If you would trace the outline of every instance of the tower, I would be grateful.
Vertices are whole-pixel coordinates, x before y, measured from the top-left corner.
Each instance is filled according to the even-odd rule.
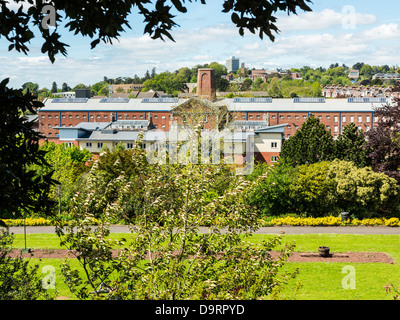
[[[197,86],[197,94],[199,99],[207,99],[213,102],[216,98],[216,94],[215,79],[214,70],[212,69],[198,69]]]

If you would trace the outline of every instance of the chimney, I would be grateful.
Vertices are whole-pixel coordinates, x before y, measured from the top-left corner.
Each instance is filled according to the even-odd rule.
[[[207,99],[213,102],[216,98],[215,77],[213,69],[198,69],[197,91],[198,98],[201,99]]]

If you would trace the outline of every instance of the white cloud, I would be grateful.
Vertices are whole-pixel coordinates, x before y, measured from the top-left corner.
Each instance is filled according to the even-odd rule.
[[[351,13],[346,13],[339,12],[329,9],[325,9],[320,12],[308,12],[297,15],[285,16],[279,17],[277,25],[282,32],[311,30],[321,30],[343,26],[343,23],[347,23],[350,19],[354,19],[355,25],[369,25],[374,23],[378,20],[373,14],[363,14],[355,12],[354,17],[350,16]]]
[[[400,32],[399,25],[394,23],[390,23],[392,24],[383,24],[373,28],[367,30],[361,33],[360,36],[366,38],[370,40],[400,40]]]

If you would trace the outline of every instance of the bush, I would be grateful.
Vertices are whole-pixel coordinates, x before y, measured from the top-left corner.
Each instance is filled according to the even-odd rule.
[[[257,181],[257,185],[247,199],[251,205],[257,207],[262,215],[273,216],[278,216],[289,213],[304,214],[311,217],[318,217],[335,216],[344,211],[350,212],[354,216],[360,219],[368,218],[399,217],[400,188],[394,179],[382,173],[375,173],[370,167],[358,168],[352,162],[335,160],[331,162],[319,162],[308,165],[302,165],[294,168],[287,164],[281,163],[267,171],[264,178]]]

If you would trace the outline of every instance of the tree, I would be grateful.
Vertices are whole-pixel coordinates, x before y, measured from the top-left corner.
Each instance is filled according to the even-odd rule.
[[[306,121],[302,126],[290,139],[284,141],[280,155],[281,158],[295,165],[310,164],[322,161],[329,161],[333,158],[334,142],[331,133],[326,129],[325,125],[320,123],[319,119],[312,115]]]
[[[338,212],[347,211],[361,219],[375,217],[391,217],[399,215],[398,203],[400,198],[400,188],[397,184],[396,180],[382,173],[376,173],[369,167],[358,168],[351,162],[343,161],[336,159],[330,164],[326,179],[333,179],[335,182],[335,189],[336,205]]]
[[[86,186],[74,199],[74,218],[70,226],[57,229],[63,245],[77,254],[78,262],[85,272],[81,274],[66,261],[61,270],[71,291],[80,299],[169,299],[173,300],[210,299],[264,299],[273,298],[287,281],[295,276],[298,272],[284,272],[280,270],[293,249],[293,245],[283,245],[279,259],[273,259],[268,251],[278,248],[282,239],[278,237],[255,244],[247,241],[251,232],[258,229],[257,212],[245,202],[245,197],[254,184],[239,177],[234,177],[226,166],[210,165],[175,165],[149,164],[139,138],[132,151],[131,163],[137,173],[133,176],[127,176],[118,162],[114,163],[119,175],[108,183],[102,200],[96,195],[99,186],[106,185],[96,163],[89,174]],[[113,215],[123,216],[132,227],[132,235],[120,241],[111,240],[109,236],[109,222]],[[124,216],[124,204],[134,197],[137,210],[134,219]],[[93,205],[101,212],[100,225],[93,231],[89,224]],[[225,192],[210,194],[209,190],[219,190],[218,182],[223,177],[230,180],[229,188]],[[199,225],[207,225],[210,229],[205,233],[198,233]],[[101,285],[104,295],[97,291]],[[117,255],[111,253],[119,247]],[[88,294],[94,290],[94,295]]]
[[[243,80],[243,82],[242,87],[243,91],[249,91],[253,83],[253,81],[249,78],[247,78]]]
[[[50,213],[55,204],[49,197],[48,193],[51,186],[55,183],[51,178],[52,172],[38,177],[37,173],[29,168],[33,164],[37,164],[46,167],[48,164],[45,159],[45,153],[39,150],[39,144],[40,134],[32,129],[33,123],[27,122],[23,115],[26,111],[35,113],[37,108],[42,106],[41,102],[32,100],[35,98],[29,93],[23,93],[22,89],[18,90],[8,88],[7,86],[9,79],[5,79],[0,84],[0,118],[2,123],[0,127],[0,187],[2,191],[0,194],[0,218],[16,216],[21,216],[28,212],[42,213],[46,214]]]
[[[67,92],[71,90],[71,88],[67,85],[68,84],[64,82],[62,85],[61,91],[63,92]]]
[[[28,82],[22,85],[23,92],[25,93],[29,90],[30,93],[36,95],[37,95],[39,87],[40,86],[36,83]]]
[[[396,179],[400,184],[400,174],[399,170],[400,166],[400,128],[398,124],[400,123],[400,109],[399,102],[397,99],[393,105],[388,104],[381,106],[383,107],[376,108],[374,116],[379,118],[379,122],[373,126],[375,127],[366,133],[367,142],[367,147],[370,151],[368,156],[371,160],[373,171],[380,172],[387,174],[387,175]]]
[[[83,3],[77,0],[69,1],[52,0],[50,4],[56,8],[56,23],[60,23],[63,17],[67,22],[65,28],[74,33],[95,38],[91,43],[91,48],[96,47],[100,42],[109,43],[118,38],[125,27],[131,28],[128,21],[128,16],[132,10],[142,16],[145,23],[144,33],[148,34],[154,39],[174,38],[169,32],[177,25],[174,20],[175,16],[171,14],[171,10],[176,10],[182,14],[187,12],[184,0],[174,0],[171,4],[165,0],[154,1],[140,0],[122,1],[122,0],[107,2],[106,10],[104,4],[93,0]],[[61,36],[56,28],[53,32],[42,26],[42,22],[48,23],[47,9],[43,9],[49,2],[36,1],[35,5],[31,5],[27,11],[22,10],[22,5],[26,1],[17,1],[21,6],[17,12],[11,10],[3,3],[1,7],[0,24],[4,27],[0,30],[0,34],[10,43],[9,50],[16,50],[25,54],[29,51],[28,44],[35,36],[33,31],[38,29],[43,39],[42,52],[48,54],[49,58],[53,63],[57,54],[67,55],[67,44],[60,41]],[[278,0],[268,1],[248,0],[224,0],[222,4],[224,13],[231,13],[231,19],[238,29],[240,35],[244,36],[244,31],[248,30],[254,34],[258,30],[261,40],[265,34],[274,42],[275,37],[273,33],[279,31],[276,25],[277,19],[274,15],[280,11],[285,11],[291,14],[297,14],[297,10],[312,11],[309,6],[310,0],[288,0],[284,1]],[[202,5],[206,4],[206,0],[199,0]],[[62,16],[59,12],[63,12]]]
[[[57,86],[56,82],[53,82],[52,85],[51,92],[53,93],[57,93]]]
[[[363,131],[358,130],[354,123],[352,123],[344,127],[343,131],[338,137],[334,144],[334,158],[338,159],[352,162],[358,167],[364,167],[370,165],[370,159],[368,158],[369,152],[367,148],[367,142]]]
[[[52,173],[52,178],[60,183],[51,187],[49,191],[49,196],[51,199],[59,204],[59,212],[68,212],[70,206],[70,202],[75,192],[81,189],[82,175],[89,170],[86,165],[87,161],[91,160],[92,154],[86,149],[81,150],[76,146],[69,146],[62,144],[56,144],[53,142],[46,142],[41,145],[39,150],[45,153],[45,159],[49,166],[35,165],[30,166],[31,169],[36,171],[37,175],[46,175]]]

